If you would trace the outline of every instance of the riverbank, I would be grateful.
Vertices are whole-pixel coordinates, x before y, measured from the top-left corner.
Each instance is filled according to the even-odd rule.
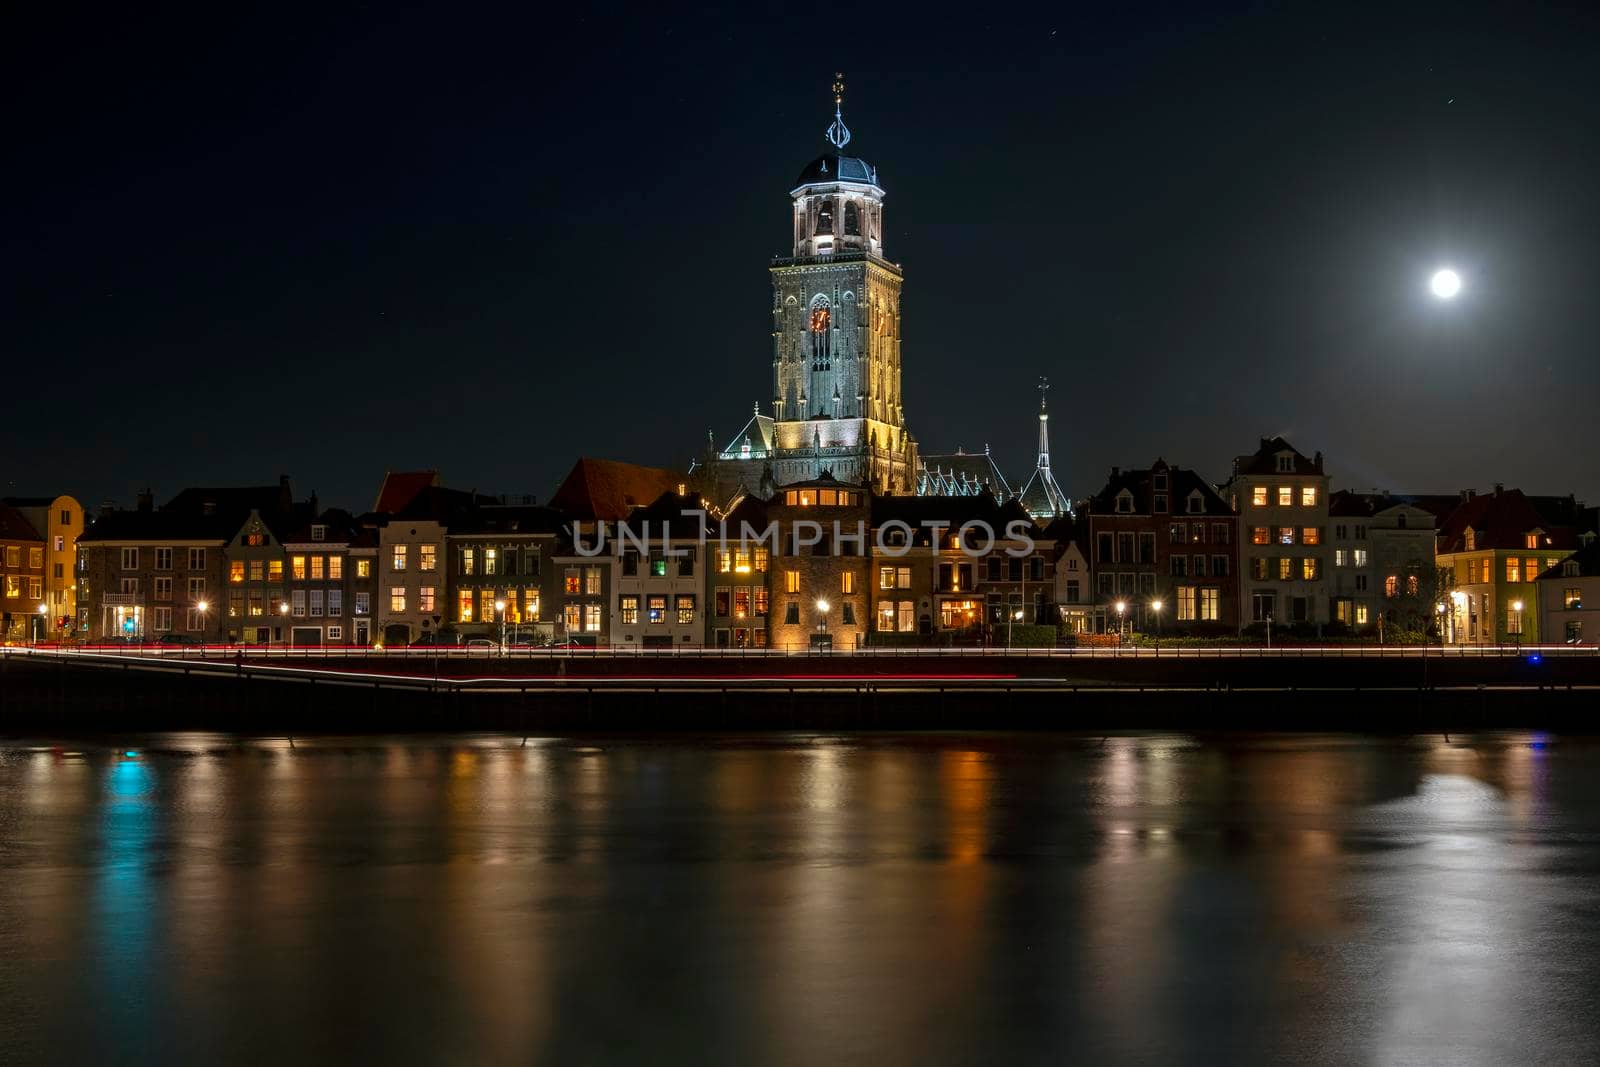
[[[1600,691],[1600,659],[1590,656],[1328,658],[1307,656],[1120,658],[811,656],[736,660],[679,656],[660,660],[591,657],[430,662],[185,660],[177,657],[8,655],[0,659],[0,732],[213,729],[250,733],[391,732],[399,730],[621,731],[842,729],[1231,730],[1357,730],[1397,733],[1509,727],[1589,733]]]

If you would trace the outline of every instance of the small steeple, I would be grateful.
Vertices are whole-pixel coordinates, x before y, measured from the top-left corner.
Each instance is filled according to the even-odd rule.
[[[841,149],[851,140],[851,133],[842,120],[842,96],[844,89],[844,77],[842,72],[837,72],[832,88],[834,93],[836,109],[834,122],[828,127],[824,137],[837,149]]]
[[[1022,506],[1034,519],[1049,519],[1072,514],[1070,502],[1056,482],[1050,469],[1047,402],[1046,395],[1049,388],[1048,378],[1040,377],[1038,388],[1040,392],[1039,425],[1039,448],[1035,471],[1019,495]]]

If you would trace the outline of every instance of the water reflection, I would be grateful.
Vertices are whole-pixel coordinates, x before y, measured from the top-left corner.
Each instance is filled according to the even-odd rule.
[[[1179,737],[777,737],[643,741],[496,738],[262,742],[189,734],[108,745],[14,745],[0,754],[0,1036],[11,1060],[252,1059],[401,1062],[943,1062],[1189,1059],[1354,1061],[1584,1059],[1599,1031],[1586,977],[1600,960],[1596,843],[1600,814],[1600,747],[1530,735],[1396,740],[1332,737],[1202,740]]]

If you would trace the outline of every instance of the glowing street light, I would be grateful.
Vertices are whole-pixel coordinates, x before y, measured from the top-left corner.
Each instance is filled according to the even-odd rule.
[[[1150,602],[1150,607],[1155,616],[1157,624],[1158,636],[1161,631],[1161,615],[1164,605],[1163,601],[1159,599],[1155,599]]]
[[[1430,279],[1430,289],[1435,297],[1442,300],[1449,300],[1454,298],[1460,291],[1462,285],[1460,276],[1455,270],[1448,268],[1443,268],[1436,271]]]
[[[37,620],[35,624],[37,628],[35,639],[35,644],[38,644],[42,639],[45,628],[45,618],[49,609],[45,603],[40,603],[37,608]]]
[[[505,639],[505,623],[504,614],[506,606],[506,601],[502,599],[497,599],[494,604],[499,623],[499,641],[502,654],[504,654],[506,648]]]

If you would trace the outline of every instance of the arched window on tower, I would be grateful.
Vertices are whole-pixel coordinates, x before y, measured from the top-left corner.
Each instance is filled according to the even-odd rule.
[[[831,308],[826,299],[819,299],[812,307],[809,324],[812,365],[812,370],[829,370],[831,365]]]
[[[851,236],[860,236],[861,233],[858,208],[854,202],[847,202],[845,207],[844,234]]]
[[[832,200],[824,199],[819,202],[815,235],[833,235],[832,206]]]

